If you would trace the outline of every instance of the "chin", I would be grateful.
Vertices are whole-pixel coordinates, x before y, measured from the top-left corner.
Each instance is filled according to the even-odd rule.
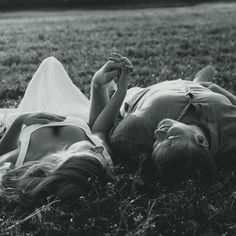
[[[162,120],[158,123],[158,126],[160,126],[164,124],[167,125],[172,125],[178,121],[168,118],[166,118]]]

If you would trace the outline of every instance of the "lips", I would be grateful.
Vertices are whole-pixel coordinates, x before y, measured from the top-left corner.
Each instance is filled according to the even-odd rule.
[[[158,128],[158,129],[154,131],[154,135],[157,143],[161,142],[165,140],[167,136],[167,131],[168,133],[169,126],[164,125]]]

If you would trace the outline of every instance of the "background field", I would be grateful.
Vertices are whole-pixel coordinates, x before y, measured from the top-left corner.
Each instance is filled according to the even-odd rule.
[[[135,70],[130,79],[129,86],[147,86],[163,80],[183,78],[192,79],[197,71],[208,64],[213,64],[218,72],[215,82],[236,93],[236,4],[208,4],[191,7],[152,9],[89,11],[55,11],[39,12],[35,11],[0,13],[0,107],[7,107],[17,106],[28,83],[40,62],[48,56],[54,56],[62,62],[75,84],[79,86],[84,93],[89,96],[90,81],[94,72],[104,63],[111,52],[118,52],[129,57],[135,66]],[[4,236],[6,232],[13,235],[83,235],[159,235],[236,235],[236,180],[234,172],[230,173],[223,172],[215,184],[210,185],[200,182],[185,181],[173,189],[165,189],[156,184],[147,184],[140,179],[139,174],[129,174],[119,166],[119,179],[114,183],[110,183],[104,188],[94,186],[98,194],[82,198],[70,203],[54,203],[50,205],[52,200],[48,199],[49,203],[41,211],[31,215],[35,210],[35,204],[27,204],[19,200],[16,195],[6,197],[3,192],[0,199],[0,231]]]
[[[35,9],[54,8],[61,9],[77,7],[81,7],[89,9],[94,8],[103,8],[126,7],[132,7],[139,8],[143,5],[147,6],[154,5],[157,7],[170,6],[175,6],[192,5],[200,3],[209,2],[218,2],[221,0],[0,0],[0,10],[27,9]]]

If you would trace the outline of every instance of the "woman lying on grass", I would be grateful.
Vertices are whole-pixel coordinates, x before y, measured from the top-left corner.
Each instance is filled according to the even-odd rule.
[[[43,61],[27,88],[26,92],[19,106],[18,110],[21,114],[16,118],[1,140],[0,145],[0,163],[2,174],[2,185],[7,188],[8,187],[19,189],[33,197],[54,195],[60,198],[64,198],[85,194],[91,190],[89,178],[105,178],[107,167],[112,166],[112,161],[106,139],[109,132],[115,121],[127,90],[127,72],[132,69],[132,65],[127,62],[123,62],[117,63],[110,60],[99,70],[95,74],[92,80],[91,87],[91,99],[89,119],[87,126],[89,103],[87,99],[72,83],[60,62],[51,57]],[[118,88],[110,100],[108,89],[108,84],[118,76]],[[40,110],[44,112],[35,112]],[[54,112],[54,114],[47,112]]]
[[[215,72],[214,68],[209,66],[198,73],[193,81],[180,80],[166,81],[144,88],[135,87],[128,90],[127,95],[122,106],[121,113],[121,119],[111,131],[109,137],[109,143],[111,148],[116,156],[128,162],[128,165],[136,169],[140,164],[140,158],[147,157],[143,164],[143,171],[144,176],[155,173],[159,175],[161,182],[167,184],[182,180],[187,177],[194,178],[200,175],[208,178],[216,175],[216,162],[219,166],[224,163],[230,165],[230,157],[232,161],[236,152],[236,97],[229,92],[211,82],[214,76]],[[116,62],[121,61],[118,57]]]

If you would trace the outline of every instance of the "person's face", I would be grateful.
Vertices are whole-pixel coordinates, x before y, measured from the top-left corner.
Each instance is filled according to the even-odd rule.
[[[166,148],[171,147],[171,148],[184,149],[190,148],[197,144],[196,139],[196,134],[192,127],[181,122],[176,121],[171,119],[164,119],[159,123],[157,128],[154,132],[154,135],[156,140],[153,146],[153,152],[152,154],[154,159],[160,149],[164,147]]]

